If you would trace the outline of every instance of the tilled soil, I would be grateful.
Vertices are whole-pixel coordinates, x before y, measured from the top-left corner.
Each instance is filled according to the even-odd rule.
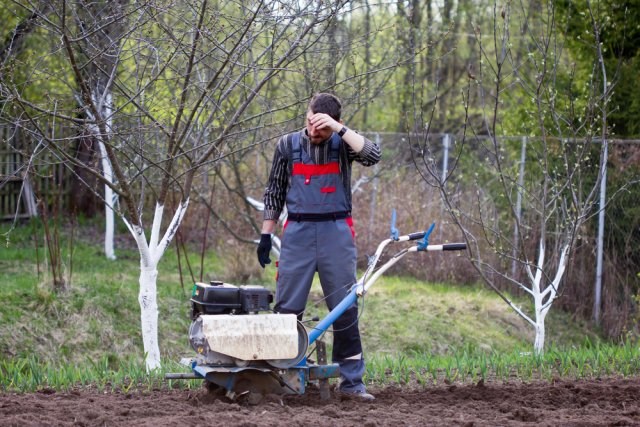
[[[29,394],[0,393],[0,426],[66,425],[91,426],[211,426],[215,425],[266,426],[301,425],[334,426],[463,425],[467,426],[502,425],[550,425],[575,426],[604,425],[617,426],[640,425],[640,378],[582,381],[559,381],[551,383],[524,383],[435,386],[418,389],[390,387],[374,390],[376,401],[364,402],[332,394],[332,399],[325,402],[320,400],[317,390],[311,389],[303,396],[265,396],[258,402],[256,398],[244,397],[234,402],[207,392],[204,388],[199,390],[160,390],[130,393],[103,393],[93,390],[86,390],[63,393],[50,390]]]

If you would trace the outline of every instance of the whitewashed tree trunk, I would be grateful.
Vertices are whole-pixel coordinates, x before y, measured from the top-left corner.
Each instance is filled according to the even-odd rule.
[[[115,260],[116,258],[114,247],[115,226],[114,217],[114,212],[112,207],[116,199],[113,190],[109,186],[105,185],[105,198],[108,202],[105,205],[105,240],[104,247],[106,259]],[[100,145],[104,145],[101,142]]]
[[[147,372],[161,367],[160,353],[158,341],[158,317],[157,292],[157,275],[158,277],[157,265],[145,266],[141,263],[139,281],[139,292],[138,301],[140,306],[141,320],[141,332],[143,340],[143,345],[145,357],[145,363]]]
[[[104,248],[107,259],[114,260],[116,259],[114,248],[115,223],[114,221],[115,215],[113,207],[117,201],[117,197],[110,186],[105,185],[105,243]],[[113,183],[113,177],[112,166],[105,149],[103,142],[100,140],[99,144],[100,146],[101,158],[104,176],[109,182]],[[107,129],[111,133],[112,125],[112,120],[113,102],[111,94],[107,93],[105,99],[105,103],[103,110],[107,119]]]
[[[541,315],[537,314],[536,317],[535,335],[534,346],[534,351],[536,355],[540,355],[544,352],[545,334],[545,315]]]
[[[562,248],[555,277],[543,290],[541,284],[544,276],[543,274],[545,254],[544,236],[539,244],[539,256],[535,276],[532,273],[530,268],[526,269],[531,282],[531,294],[534,300],[535,322],[528,319],[535,331],[534,350],[535,354],[541,354],[544,352],[545,335],[545,320],[553,302],[556,298],[560,283],[566,267],[567,257],[569,250],[569,245],[566,245]]]
[[[138,299],[141,312],[141,328],[146,368],[148,372],[161,367],[160,352],[158,342],[158,319],[157,290],[157,265],[175,234],[183,218],[189,203],[189,198],[179,205],[162,239],[160,240],[160,230],[165,207],[157,203],[153,221],[151,233],[148,243],[142,227],[130,225],[127,221],[127,225],[137,244],[140,256],[140,272],[139,283],[140,287]]]
[[[115,216],[113,206],[117,202],[117,198],[111,187],[105,183],[104,189],[105,213],[105,237],[104,248],[106,258],[112,260],[116,259],[114,247],[115,221]],[[101,163],[104,178],[113,184],[113,173],[112,166],[107,154],[103,140],[100,136],[100,130],[96,124],[93,124],[88,127],[97,138],[99,147]],[[113,101],[111,93],[106,93],[104,97],[104,101],[102,105],[95,95],[93,101],[98,106],[100,113],[106,120],[106,127],[108,132],[111,133],[112,125],[112,121]],[[93,93],[99,93],[97,90]]]

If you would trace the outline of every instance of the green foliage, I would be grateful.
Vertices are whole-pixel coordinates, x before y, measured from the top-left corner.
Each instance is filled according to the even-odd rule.
[[[637,24],[640,20],[640,5],[638,1],[624,2],[613,0],[604,0],[592,3],[593,14],[599,29],[601,44],[609,81],[614,89],[609,105],[608,121],[613,132],[622,137],[631,138],[640,136],[640,124],[637,119],[640,112],[640,98],[638,92],[640,85],[640,28]],[[560,19],[566,24],[567,44],[576,57],[578,67],[585,67],[585,73],[593,72],[591,65],[596,60],[595,51],[595,41],[591,19],[586,1],[565,1],[557,2]]]
[[[76,106],[73,96],[73,78],[70,65],[51,42],[49,33],[42,26],[35,25],[32,31],[21,39],[20,47],[14,55],[8,55],[7,62],[3,65],[1,70],[6,83],[18,88],[23,97],[28,99],[44,108],[67,112]],[[16,14],[10,13],[5,9],[0,9],[1,16],[9,14],[4,26],[5,32],[0,35],[2,43],[7,42],[16,26],[27,18],[27,12],[22,9],[15,10]],[[14,104],[12,113],[22,113]]]

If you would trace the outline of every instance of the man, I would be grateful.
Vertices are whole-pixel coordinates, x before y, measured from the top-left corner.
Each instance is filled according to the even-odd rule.
[[[341,104],[339,98],[327,93],[318,93],[310,101],[306,116],[306,129],[286,135],[278,142],[264,198],[265,205],[261,239],[257,252],[261,266],[270,263],[271,238],[281,211],[286,203],[288,215],[283,231],[277,279],[275,312],[294,313],[301,317],[305,309],[314,273],[318,272],[328,308],[333,309],[348,293],[356,280],[356,262],[355,233],[351,216],[351,165],[354,160],[365,166],[375,165],[380,159],[380,147],[344,126],[341,117]],[[362,377],[365,368],[358,326],[358,311],[355,303],[333,324],[334,338],[332,360],[340,365],[341,377],[339,391],[367,400],[375,399],[366,390]]]

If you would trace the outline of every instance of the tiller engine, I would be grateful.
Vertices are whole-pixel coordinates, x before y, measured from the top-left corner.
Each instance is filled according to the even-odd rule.
[[[339,376],[339,365],[325,365],[320,366],[306,363],[306,354],[309,344],[309,338],[305,328],[298,320],[295,314],[272,314],[270,305],[273,301],[272,292],[261,286],[237,286],[212,280],[211,284],[199,283],[194,284],[191,301],[193,321],[189,331],[189,342],[198,355],[192,362],[192,368],[196,376],[227,390],[232,397],[238,393],[250,392],[263,394],[272,393],[279,394],[304,393],[305,383]]]

